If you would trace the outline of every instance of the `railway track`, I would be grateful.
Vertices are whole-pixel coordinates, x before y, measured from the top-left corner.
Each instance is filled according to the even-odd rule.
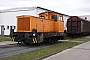
[[[39,46],[33,45],[31,46],[27,45],[23,45],[11,44],[12,45],[8,45],[0,46],[0,58],[2,58],[12,56],[18,54],[27,52],[32,51],[37,49],[49,47],[49,45],[43,45]]]

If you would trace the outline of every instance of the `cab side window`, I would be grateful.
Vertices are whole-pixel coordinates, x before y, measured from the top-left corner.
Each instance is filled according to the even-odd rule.
[[[45,18],[45,16],[40,16],[40,18]]]
[[[57,15],[52,15],[51,19],[52,17],[52,20],[57,21]]]
[[[58,17],[60,21],[63,21],[62,16],[60,16]]]

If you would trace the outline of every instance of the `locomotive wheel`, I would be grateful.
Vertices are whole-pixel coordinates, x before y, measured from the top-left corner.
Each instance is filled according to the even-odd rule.
[[[23,42],[25,45],[29,45],[29,43]]]
[[[49,43],[56,43],[56,39],[54,37],[50,37],[52,38],[49,38]]]
[[[57,43],[58,41],[58,39],[56,38],[54,38],[54,42]]]
[[[26,32],[24,37],[26,38],[29,38],[29,34],[27,33]]]

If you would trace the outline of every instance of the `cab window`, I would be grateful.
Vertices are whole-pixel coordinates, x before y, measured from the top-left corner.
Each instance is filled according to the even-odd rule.
[[[60,21],[63,21],[62,16],[60,16],[58,17]]]
[[[52,17],[52,20],[57,21],[57,15],[52,15],[51,19]]]
[[[40,18],[45,18],[45,16],[40,16]]]

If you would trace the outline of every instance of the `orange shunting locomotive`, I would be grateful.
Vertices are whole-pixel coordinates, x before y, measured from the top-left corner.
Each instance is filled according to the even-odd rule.
[[[21,15],[23,16],[17,16],[17,30],[15,33],[12,28],[11,30],[11,35],[10,35],[12,40],[14,41],[28,43],[39,43],[44,42],[55,43],[59,40],[61,39],[65,39],[64,26],[63,15],[59,13],[51,11],[49,12],[43,12],[39,14],[39,17],[31,16]]]

